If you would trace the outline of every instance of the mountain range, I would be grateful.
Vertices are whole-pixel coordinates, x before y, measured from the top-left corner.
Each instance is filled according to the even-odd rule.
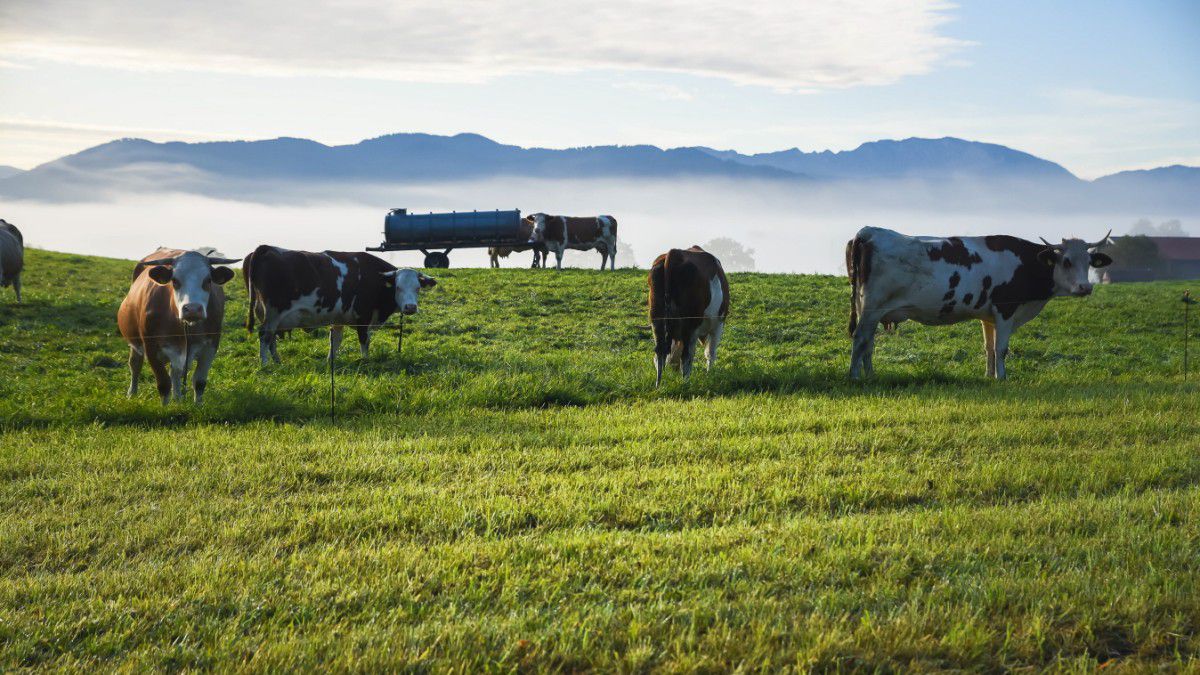
[[[1180,166],[1117,173],[1091,181],[1081,180],[1059,164],[1002,145],[951,138],[871,141],[847,151],[805,152],[795,148],[756,155],[702,147],[663,149],[648,145],[587,147],[564,149],[527,148],[499,143],[474,133],[452,135],[392,134],[349,145],[331,146],[300,138],[193,143],[119,139],[55,160],[26,171],[0,166],[0,196],[51,201],[85,201],[123,192],[176,191],[254,199],[257,192],[282,184],[340,183],[445,182],[501,177],[665,179],[696,178],[780,181],[806,185],[855,183],[869,185],[883,181],[916,181],[934,184],[970,182],[985,189],[1008,190],[1020,183],[1061,201],[1082,202],[1119,198],[1189,209],[1200,207],[1200,168]]]

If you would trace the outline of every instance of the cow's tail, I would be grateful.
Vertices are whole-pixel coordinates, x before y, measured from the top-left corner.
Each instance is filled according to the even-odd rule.
[[[864,262],[863,257],[867,252],[865,242],[862,237],[857,235],[847,243],[845,253],[847,271],[851,288],[851,297],[848,329],[849,335],[853,338],[858,322],[858,301],[863,280]]]
[[[252,277],[253,262],[259,250],[257,249],[244,258],[242,269],[247,295],[248,312],[246,322],[246,331],[253,332],[255,324],[255,298],[254,287]]]

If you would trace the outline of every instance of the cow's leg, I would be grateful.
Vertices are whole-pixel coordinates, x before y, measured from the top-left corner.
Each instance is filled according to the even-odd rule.
[[[706,370],[711,370],[716,360],[718,347],[723,333],[724,321],[719,321],[707,338],[705,344]]]
[[[22,302],[22,291],[21,278],[19,273],[13,280],[13,286],[16,297],[16,302],[21,305]]]
[[[278,353],[278,347],[279,331],[273,331],[270,336],[269,347],[271,358],[277,364],[281,364],[281,359]]]
[[[556,256],[556,269],[561,272],[562,266],[562,259],[566,248],[556,248],[554,252]]]
[[[607,265],[607,261],[608,255],[607,248],[602,246],[597,248],[601,256],[600,271],[604,271]]]
[[[1008,352],[1009,341],[1013,330],[1011,324],[1004,322],[997,322],[994,326],[995,378],[1001,380],[1006,379],[1006,369],[1005,362]]]
[[[654,361],[656,373],[656,378],[655,387],[660,386],[664,367],[667,361],[668,356],[671,351],[672,343],[667,328],[665,319],[651,322],[655,340],[655,350]]]
[[[985,320],[981,320],[984,339],[985,354],[987,362],[986,373],[986,377],[995,377],[996,373],[996,358],[995,345],[996,329],[993,323]]]
[[[610,270],[615,272],[615,256],[617,248],[616,248],[615,241],[612,246],[609,247],[609,258]]]
[[[873,376],[873,369],[872,358],[874,346],[874,336],[883,312],[865,312],[860,318],[854,333],[851,360],[850,375],[851,379],[859,379],[864,370],[867,377]]]
[[[129,387],[127,393],[130,399],[138,394],[139,381],[145,357],[136,347],[130,346],[130,353],[128,362],[131,378]]]
[[[164,406],[170,402],[172,379],[168,371],[167,365],[163,360],[161,355],[153,348],[147,346],[145,357],[148,361],[156,382],[156,388],[159,395]]]
[[[360,348],[361,355],[364,360],[368,358],[371,337],[369,330],[366,326],[360,326],[356,327]]]
[[[330,327],[330,336],[328,360],[332,362],[335,358],[343,338],[344,327],[335,325]]]
[[[685,381],[689,378],[692,369],[698,337],[698,330],[694,330],[683,342],[683,346],[680,359],[682,376]]]
[[[170,363],[170,382],[174,400],[182,400],[185,380],[186,380],[188,360],[186,350],[173,347],[168,347],[163,350]]]
[[[195,404],[201,404],[207,384],[208,375],[216,356],[217,350],[217,344],[210,340],[200,347],[196,356],[196,368],[192,380]]]

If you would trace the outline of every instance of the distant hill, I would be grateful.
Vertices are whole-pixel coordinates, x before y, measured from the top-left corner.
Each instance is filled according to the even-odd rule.
[[[23,173],[24,170],[14,167],[6,165],[0,165],[0,181],[11,176]]]
[[[795,148],[777,152],[745,155],[732,151],[719,151],[703,147],[695,148],[713,156],[751,166],[772,167],[798,173],[831,178],[875,178],[964,176],[1077,180],[1075,176],[1058,164],[1005,146],[946,137],[938,139],[909,138],[904,140],[883,140],[865,143],[853,150],[836,152],[829,151],[805,152]]]
[[[796,149],[749,155],[703,147],[664,149],[649,145],[587,147],[564,149],[528,148],[504,144],[470,132],[453,136],[408,133],[383,136],[348,145],[330,146],[298,137],[248,141],[193,143],[119,139],[5,177],[0,168],[0,196],[51,201],[87,201],[121,193],[178,192],[252,200],[311,198],[315,184],[355,184],[436,183],[504,177],[552,179],[648,179],[709,178],[780,181],[800,186],[826,183],[851,185],[856,200],[882,204],[885,197],[926,201],[928,206],[944,205],[948,199],[968,199],[993,208],[1038,204],[1064,209],[1101,208],[1119,203],[1138,207],[1200,209],[1200,168],[1179,166],[1119,173],[1090,182],[1081,180],[1059,164],[1001,145],[950,138],[871,141],[849,151],[806,152]],[[880,191],[879,182],[905,181],[909,187],[888,193]],[[924,194],[910,190],[912,180],[928,188]]]
[[[174,142],[160,143],[139,139],[120,139],[70,155],[0,181],[0,193],[16,197],[55,198],[70,192],[90,193],[116,182],[137,191],[155,184],[166,190],[209,192],[221,181],[447,181],[502,176],[559,178],[717,176],[734,178],[795,179],[794,173],[769,167],[756,167],[724,160],[692,148],[664,150],[650,145],[588,147],[557,150],[504,145],[475,134],[440,136],[424,134],[393,134],[350,145],[329,146],[306,139],[280,138],[270,140],[194,143]]]

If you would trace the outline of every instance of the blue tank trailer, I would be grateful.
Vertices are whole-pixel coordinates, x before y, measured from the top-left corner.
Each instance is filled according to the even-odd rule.
[[[520,209],[506,210],[411,214],[404,208],[394,208],[386,215],[384,225],[384,241],[377,247],[367,247],[368,251],[400,251],[419,250],[425,255],[424,266],[428,268],[449,268],[449,252],[456,248],[505,247],[530,247],[528,227],[523,224]]]

